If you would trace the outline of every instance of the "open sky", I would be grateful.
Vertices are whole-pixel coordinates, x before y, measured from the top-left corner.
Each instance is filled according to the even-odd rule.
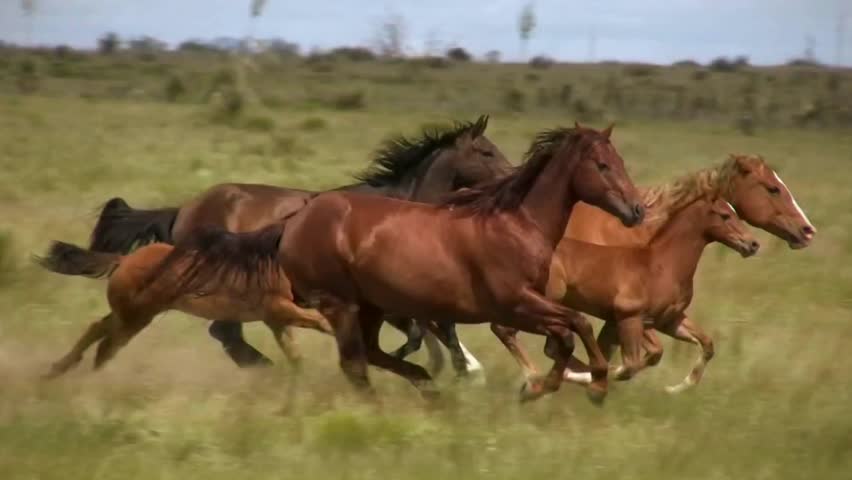
[[[479,55],[493,48],[502,52],[504,59],[519,59],[521,50],[517,27],[518,15],[526,0],[268,0],[262,16],[251,25],[248,16],[250,0],[35,0],[35,15],[28,19],[21,7],[22,0],[0,0],[0,39],[23,44],[64,44],[92,48],[101,34],[112,30],[124,37],[150,35],[174,45],[188,38],[242,37],[251,31],[258,38],[276,37],[299,43],[305,49],[347,45],[370,45],[381,22],[392,15],[402,18],[406,27],[406,48],[411,53],[423,52],[430,46],[460,45]],[[529,54],[545,54],[566,61],[622,60],[664,63],[689,58],[704,62],[721,55],[746,55],[756,64],[781,63],[793,57],[802,56],[809,36],[813,38],[815,58],[826,63],[836,63],[838,15],[845,9],[847,30],[842,64],[852,65],[852,0],[534,0],[537,23],[527,50]]]

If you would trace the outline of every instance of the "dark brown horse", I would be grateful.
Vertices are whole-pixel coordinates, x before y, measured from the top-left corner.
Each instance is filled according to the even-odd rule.
[[[299,210],[315,192],[266,185],[226,183],[214,186],[176,208],[141,210],[130,208],[124,200],[116,198],[107,202],[92,233],[89,249],[97,252],[127,253],[137,246],[154,241],[169,243],[181,242],[199,227],[217,227],[233,232],[248,232],[263,228]],[[422,138],[415,140],[399,137],[386,142],[376,155],[372,167],[357,177],[361,182],[341,187],[336,190],[360,192],[429,203],[437,202],[450,192],[504,175],[511,170],[511,165],[502,153],[484,134],[488,118],[482,115],[476,122],[459,124],[451,128],[424,132]],[[244,340],[241,323],[224,320],[212,322],[209,330],[211,335],[220,341],[228,354],[237,364],[244,366],[268,363],[268,359]],[[290,346],[284,350],[293,363],[300,357],[286,329],[284,341]],[[407,332],[411,323],[408,319],[392,317],[389,322]]]
[[[592,400],[602,400],[607,390],[607,364],[584,317],[544,296],[552,254],[564,231],[574,204],[580,199],[618,216],[626,226],[640,224],[645,210],[610,139],[611,128],[601,132],[577,126],[572,129],[557,129],[539,134],[527,154],[526,162],[510,175],[477,189],[456,193],[441,207],[349,192],[324,193],[315,198],[288,221],[277,250],[282,266],[297,293],[304,298],[315,298],[335,331],[342,369],[352,383],[371,392],[367,375],[367,363],[398,373],[420,388],[430,383],[431,377],[423,368],[382,352],[377,342],[385,311],[439,324],[494,322],[547,337],[545,351],[555,362],[548,376],[527,381],[523,398],[529,399],[559,389],[566,364],[573,351],[573,332],[578,334],[591,359],[593,380],[587,389]]]

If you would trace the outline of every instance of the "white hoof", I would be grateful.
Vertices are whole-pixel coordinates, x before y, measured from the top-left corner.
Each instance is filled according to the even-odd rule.
[[[679,384],[673,386],[669,386],[665,387],[666,392],[670,394],[678,394],[684,391],[689,389],[695,385],[695,382],[691,378],[687,377],[686,379]]]

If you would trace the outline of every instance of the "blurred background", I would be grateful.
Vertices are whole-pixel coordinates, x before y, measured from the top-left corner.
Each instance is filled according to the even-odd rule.
[[[852,173],[852,2],[836,0],[454,1],[125,0],[0,0],[0,312],[0,471],[14,479],[285,478],[548,478],[572,475],[595,478],[787,479],[847,477],[852,465],[852,420],[847,412],[852,396],[847,340],[852,337]],[[698,389],[676,397],[661,388],[683,377],[698,351],[667,341],[662,364],[614,387],[603,409],[590,406],[581,390],[568,384],[557,394],[531,404],[517,404],[520,371],[486,326],[460,326],[460,337],[487,369],[486,387],[457,381],[446,371],[438,379],[447,405],[428,409],[406,382],[374,369],[370,375],[383,400],[381,407],[360,401],[340,374],[332,340],[309,332],[296,332],[306,363],[299,376],[290,370],[262,325],[246,326],[247,338],[276,361],[275,368],[239,371],[207,334],[206,322],[169,312],[130,344],[105,371],[91,375],[88,361],[69,377],[49,384],[36,379],[106,307],[103,283],[49,274],[29,262],[55,238],[85,245],[99,206],[118,195],[137,208],[173,207],[216,183],[236,180],[319,190],[343,185],[367,166],[381,142],[396,134],[416,138],[421,130],[473,119],[491,114],[487,135],[516,164],[536,132],[577,120],[599,128],[615,121],[614,141],[636,183],[650,187],[723,162],[730,153],[761,154],[779,173],[819,231],[811,247],[796,252],[761,231],[762,253],[749,261],[718,245],[709,246],[700,265],[690,314],[716,339],[717,353]],[[525,343],[542,366],[541,339],[527,337]],[[393,349],[403,338],[387,328],[385,346]]]

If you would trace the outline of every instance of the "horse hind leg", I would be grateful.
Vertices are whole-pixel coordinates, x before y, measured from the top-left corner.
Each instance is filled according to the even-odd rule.
[[[111,320],[112,312],[101,319],[89,325],[85,331],[72,348],[64,357],[53,363],[49,372],[44,375],[44,378],[48,379],[57,377],[65,373],[75,366],[81,361],[86,350],[93,344],[107,335],[107,325]]]
[[[106,336],[99,342],[94,362],[94,369],[98,370],[102,369],[106,362],[112,359],[120,349],[127,345],[131,339],[145,328],[153,320],[153,315],[120,316],[114,312],[109,318],[105,325],[106,331]]]
[[[713,340],[696,324],[685,316],[680,320],[660,330],[664,333],[671,336],[676,339],[698,345],[702,349],[702,353],[695,362],[691,371],[679,384],[665,387],[668,393],[676,394],[684,391],[698,384],[703,376],[704,371],[709,361],[713,358],[715,350]]]
[[[239,367],[243,368],[259,366],[267,366],[273,364],[270,360],[246,341],[243,335],[242,326],[240,323],[228,320],[218,320],[212,322],[208,330],[210,335],[221,343],[225,352]]]

